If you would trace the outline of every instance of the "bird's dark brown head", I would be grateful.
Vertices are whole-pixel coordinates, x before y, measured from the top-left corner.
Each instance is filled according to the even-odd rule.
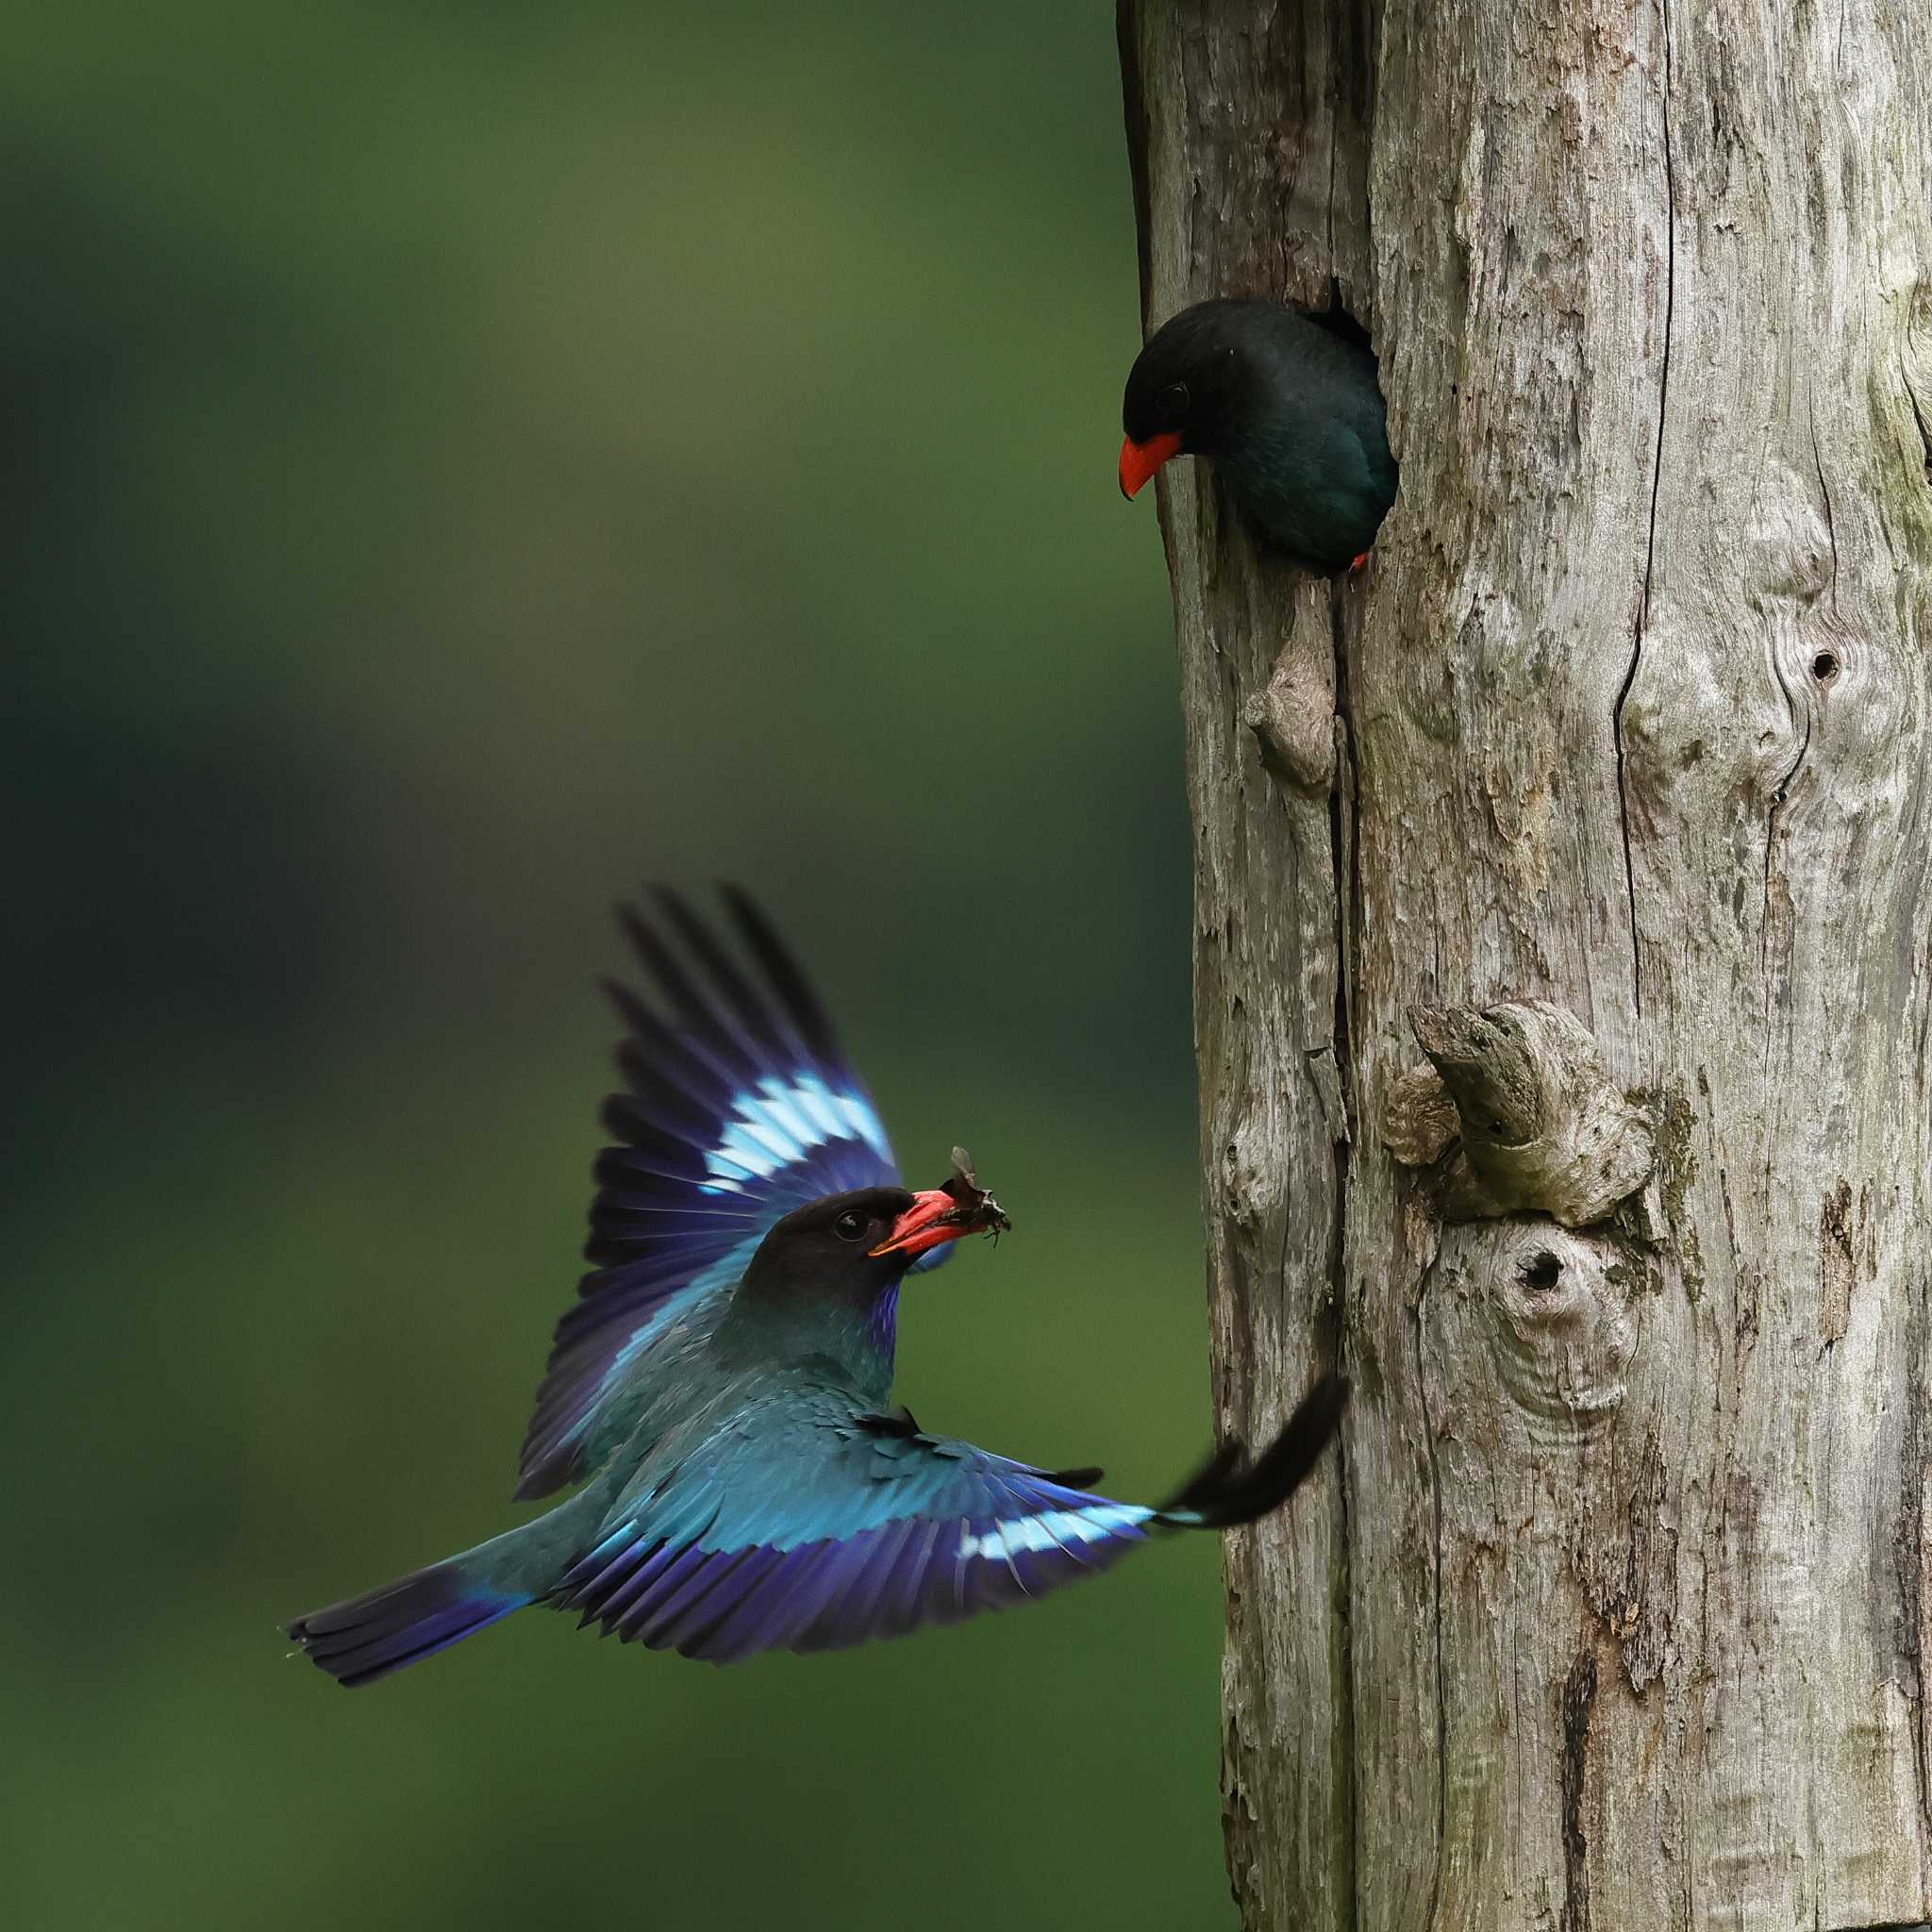
[[[891,1250],[895,1229],[911,1215],[920,1197],[904,1188],[878,1187],[843,1192],[811,1201],[777,1221],[763,1240],[746,1276],[747,1286],[757,1277],[781,1277],[791,1292],[808,1292],[816,1285],[882,1286],[906,1270],[918,1249]]]
[[[917,1192],[895,1187],[875,1187],[822,1197],[792,1211],[772,1225],[748,1266],[741,1287],[751,1300],[834,1299],[866,1301],[893,1286],[922,1255],[974,1232],[998,1233],[1010,1224],[991,1195],[978,1189],[968,1165],[957,1161],[955,1175],[941,1188]]]
[[[1146,343],[1130,371],[1124,397],[1120,478],[1123,494],[1132,498],[1165,460],[1177,454],[1218,456],[1230,448],[1253,408],[1263,379],[1257,359],[1262,332],[1280,311],[1278,304],[1227,299],[1200,303],[1169,319]]]

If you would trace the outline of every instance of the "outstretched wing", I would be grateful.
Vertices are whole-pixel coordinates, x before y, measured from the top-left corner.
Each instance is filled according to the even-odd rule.
[[[1219,1528],[1277,1508],[1308,1474],[1338,1429],[1348,1390],[1342,1377],[1319,1379],[1273,1442],[1252,1463],[1237,1451],[1220,1454],[1162,1507],[1119,1503],[1077,1485],[1098,1472],[1048,1472],[920,1431],[908,1421],[861,1413],[841,1391],[787,1387],[734,1412],[668,1471],[645,1472],[609,1512],[595,1541],[549,1599],[626,1640],[723,1664],[776,1647],[811,1652],[894,1635],[1036,1597],[1110,1565],[1156,1527]]]
[[[616,1056],[626,1088],[607,1100],[602,1119],[618,1142],[598,1156],[586,1257],[595,1266],[579,1283],[579,1300],[560,1318],[522,1453],[518,1497],[543,1496],[585,1472],[585,1452],[633,1363],[682,1315],[736,1282],[759,1241],[779,1217],[817,1196],[899,1180],[884,1128],[806,978],[761,913],[741,890],[724,888],[724,903],[744,957],[741,964],[679,895],[661,888],[651,894],[657,922],[629,907],[619,915],[658,996],[658,1007],[615,981],[606,985],[627,1027]]]
[[[595,1544],[562,1580],[555,1603],[629,1640],[722,1664],[775,1647],[810,1652],[907,1632],[1024,1600],[1106,1567],[1141,1538],[1156,1511],[1072,1488],[1048,1473],[859,1410],[831,1391],[802,1398],[794,1391],[733,1418],[668,1475],[619,1503]]]

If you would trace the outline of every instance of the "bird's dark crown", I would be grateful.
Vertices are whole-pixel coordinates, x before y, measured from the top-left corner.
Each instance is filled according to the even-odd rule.
[[[774,1224],[759,1244],[743,1278],[742,1291],[756,1300],[785,1301],[819,1296],[868,1298],[899,1278],[916,1257],[902,1252],[876,1256],[873,1251],[888,1241],[895,1224],[914,1204],[914,1194],[901,1187],[872,1187],[822,1197],[794,1209]]]
[[[1180,435],[1182,453],[1211,456],[1224,450],[1252,408],[1263,383],[1262,346],[1282,317],[1292,314],[1279,304],[1262,300],[1223,298],[1199,303],[1171,318],[1147,341],[1130,371],[1124,396],[1123,427],[1129,440],[1143,444],[1158,435]]]

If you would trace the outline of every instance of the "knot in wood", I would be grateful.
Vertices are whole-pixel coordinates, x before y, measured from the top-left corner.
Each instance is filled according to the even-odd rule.
[[[1624,1294],[1611,1278],[1606,1256],[1593,1241],[1547,1224],[1512,1225],[1477,1236],[1469,1259],[1484,1290],[1501,1380],[1515,1405],[1534,1424],[1532,1435],[1542,1441],[1581,1440],[1605,1423],[1625,1400],[1625,1373],[1635,1349],[1635,1324]]]
[[[1251,1233],[1279,1210],[1285,1192],[1286,1161],[1282,1149],[1282,1123],[1274,1111],[1264,1108],[1243,1115],[1224,1145],[1221,1166],[1222,1196],[1225,1212],[1237,1226]]]
[[[1385,1100],[1383,1140],[1394,1159],[1403,1166],[1426,1166],[1441,1158],[1457,1141],[1461,1130],[1457,1110],[1439,1073],[1431,1064],[1407,1071],[1391,1082]]]
[[[1267,686],[1248,697],[1241,708],[1241,723],[1256,734],[1264,765],[1278,780],[1303,790],[1325,793],[1333,783],[1336,769],[1334,670],[1332,655],[1324,641],[1317,649],[1291,638],[1279,654]]]
[[[1412,1029],[1455,1101],[1464,1142],[1498,1148],[1520,1147],[1537,1139],[1541,1129],[1542,1084],[1524,1024],[1527,1008],[1504,1005],[1482,1011],[1464,1008],[1421,1008],[1412,1016]]]
[[[1443,1212],[1450,1221],[1485,1219],[1520,1211],[1545,1212],[1565,1228],[1598,1223],[1644,1183],[1655,1158],[1651,1123],[1612,1082],[1591,1034],[1571,1012],[1544,1001],[1519,1001],[1474,1008],[1418,1008],[1410,1017],[1413,1028],[1456,1108],[1460,1143],[1443,1177]]]

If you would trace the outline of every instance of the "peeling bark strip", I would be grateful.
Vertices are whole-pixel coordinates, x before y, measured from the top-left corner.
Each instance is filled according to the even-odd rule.
[[[1852,1293],[1856,1278],[1856,1259],[1853,1247],[1852,1201],[1850,1185],[1842,1180],[1824,1200],[1820,1220],[1821,1313],[1822,1339],[1827,1346],[1842,1339],[1849,1325]]]
[[[1126,0],[1120,22],[1148,320],[1214,292],[1343,302],[1374,334],[1403,486],[1367,572],[1330,593],[1257,553],[1209,479],[1184,461],[1160,472],[1196,834],[1196,1017],[1216,1402],[1225,1426],[1264,1428],[1331,1354],[1357,1377],[1344,1456],[1291,1514],[1230,1542],[1224,1779],[1230,1871],[1248,1927],[1351,1932],[1907,1926],[1931,1918],[1932,1320],[1932,6],[1528,5],[1526,0]],[[1483,1091],[1445,1033],[1439,1073],[1418,1077],[1407,1015],[1420,1006],[1484,1023],[1500,1010],[1556,1013],[1595,1043],[1615,1186],[1657,1157],[1655,1182],[1608,1218],[1487,1183],[1491,1218],[1445,1222],[1411,1171],[1443,1157]],[[1495,1170],[1527,1144],[1507,1123],[1481,1151]]]

